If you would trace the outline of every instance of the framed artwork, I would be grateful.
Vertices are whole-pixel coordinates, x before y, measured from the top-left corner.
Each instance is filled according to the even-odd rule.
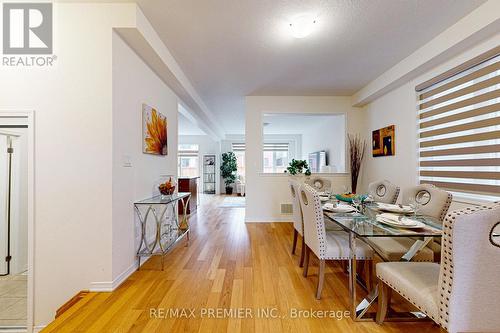
[[[202,164],[207,165],[215,165],[215,155],[205,155],[204,158],[204,163]]]
[[[143,103],[142,108],[142,127],[143,153],[158,155],[168,155],[167,137],[167,121],[166,117],[155,109]]]
[[[395,124],[387,127],[376,130],[372,132],[372,151],[373,157],[386,156],[391,156],[395,155]]]

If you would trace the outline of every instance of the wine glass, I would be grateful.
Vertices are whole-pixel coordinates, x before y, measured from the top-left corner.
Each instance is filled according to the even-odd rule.
[[[354,207],[355,207],[358,212],[359,212],[359,210],[362,200],[361,196],[358,195],[354,195],[352,198],[352,202]]]
[[[417,217],[417,213],[420,207],[420,203],[415,196],[410,196],[408,199],[408,203],[409,205],[412,209],[414,213],[414,217],[416,218]]]

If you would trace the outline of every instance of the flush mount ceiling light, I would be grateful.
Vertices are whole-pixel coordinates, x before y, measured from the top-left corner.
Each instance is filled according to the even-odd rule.
[[[297,16],[290,20],[289,27],[290,27],[290,31],[293,37],[298,38],[302,38],[306,37],[312,33],[315,28],[317,24],[317,20],[314,16],[307,14],[303,14]]]

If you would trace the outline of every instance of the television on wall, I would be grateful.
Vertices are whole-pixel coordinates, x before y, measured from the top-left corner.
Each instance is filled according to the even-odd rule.
[[[325,151],[319,151],[317,152],[309,153],[308,160],[308,162],[311,172],[315,173],[322,172],[323,172],[325,168],[328,164],[327,156],[327,152]]]

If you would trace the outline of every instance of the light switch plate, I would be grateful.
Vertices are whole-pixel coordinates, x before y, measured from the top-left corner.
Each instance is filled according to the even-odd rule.
[[[132,167],[132,163],[131,158],[129,155],[123,155],[122,158],[122,166],[125,167]]]

